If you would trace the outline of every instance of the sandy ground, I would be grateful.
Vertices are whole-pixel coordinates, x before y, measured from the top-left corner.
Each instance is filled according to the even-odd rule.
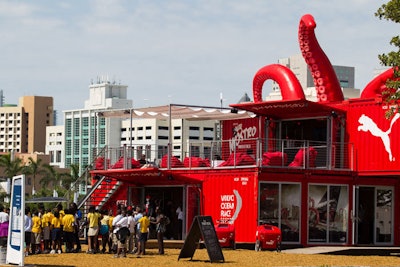
[[[400,266],[400,257],[396,256],[349,256],[327,255],[315,254],[317,255],[296,254],[281,252],[265,251],[257,252],[253,250],[237,249],[238,250],[223,249],[223,254],[225,261],[222,263],[211,263],[206,249],[196,249],[192,259],[188,258],[182,258],[178,260],[180,249],[166,249],[166,255],[158,255],[156,249],[147,249],[147,255],[139,257],[135,255],[129,255],[125,258],[114,258],[112,254],[87,254],[84,252],[73,254],[46,254],[29,256],[25,258],[25,266],[43,266],[47,267],[66,266],[77,266],[81,267],[90,266],[105,266],[109,267],[120,266],[133,266],[137,267],[146,266],[193,266],[197,267],[204,266],[250,266],[254,267],[261,266],[321,266],[325,267],[332,266]]]

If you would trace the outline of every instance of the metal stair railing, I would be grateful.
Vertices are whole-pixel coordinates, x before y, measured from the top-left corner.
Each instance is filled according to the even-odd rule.
[[[102,183],[106,178],[106,176],[102,176],[92,187],[88,193],[84,196],[84,198],[79,201],[77,205],[78,207],[79,210],[87,201],[93,194],[96,190]]]
[[[101,209],[108,200],[109,199],[113,196],[115,192],[119,189],[122,184],[122,182],[117,180],[115,184],[110,188],[106,194],[97,206],[97,209]]]
[[[75,193],[78,189],[79,191],[79,185],[83,182],[85,182],[85,187],[87,187],[86,180],[87,176],[89,175],[91,170],[93,169],[93,165],[96,162],[97,158],[103,154],[107,148],[107,145],[100,150],[100,151],[92,161],[90,165],[86,166],[84,170],[80,176],[79,175],[78,179],[71,184],[71,189],[72,187]],[[67,196],[71,193],[70,192],[66,192],[64,195],[64,198],[69,199]],[[79,202],[81,202],[80,200]]]

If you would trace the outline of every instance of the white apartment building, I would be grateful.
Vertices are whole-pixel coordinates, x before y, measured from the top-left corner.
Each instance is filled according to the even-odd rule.
[[[64,149],[61,166],[67,168],[72,164],[77,164],[81,167],[81,171],[87,166],[92,164],[92,161],[105,146],[115,147],[120,145],[121,118],[104,118],[100,117],[101,111],[113,109],[128,109],[132,107],[132,100],[127,99],[127,86],[108,81],[108,79],[99,79],[89,86],[89,99],[85,101],[83,109],[64,111]]]
[[[171,119],[171,132],[169,128],[169,120],[155,119],[133,119],[131,124],[130,118],[122,121],[121,134],[121,146],[125,145],[134,149],[134,156],[137,160],[144,154],[147,161],[156,162],[160,160],[168,151],[168,144],[171,139],[172,155],[182,159],[187,156],[198,156],[211,158],[211,141],[216,140],[216,131],[218,122],[214,120],[204,121],[194,121],[183,119]],[[170,133],[172,138],[169,138]]]
[[[300,83],[304,91],[307,100],[313,101],[317,101],[317,95],[315,87],[311,73],[304,59],[301,54],[298,54],[287,58],[283,58],[278,60],[278,64],[284,65],[293,71]],[[347,66],[339,66],[333,65],[334,70],[337,76],[345,98],[354,98],[360,96],[360,90],[355,88],[355,68]],[[272,84],[272,91],[266,98],[266,100],[277,100],[282,98],[281,95],[279,85],[273,81]]]
[[[46,155],[50,155],[50,160],[49,165],[60,167],[64,160],[64,125],[57,125],[55,126],[50,126],[46,127],[46,144],[45,151]]]

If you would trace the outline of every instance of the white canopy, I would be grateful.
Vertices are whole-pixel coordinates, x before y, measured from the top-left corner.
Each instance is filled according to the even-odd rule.
[[[251,112],[229,108],[210,107],[200,106],[195,106],[175,104],[171,104],[169,105],[152,107],[142,108],[137,108],[118,110],[106,110],[98,112],[98,116],[108,118],[114,117],[123,118],[132,118],[136,119],[141,118],[146,119],[150,118],[163,119],[169,119],[171,114],[171,119],[203,120],[225,120],[238,119],[253,118],[257,115]]]

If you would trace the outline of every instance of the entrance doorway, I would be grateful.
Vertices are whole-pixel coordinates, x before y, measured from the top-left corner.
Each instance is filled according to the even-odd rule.
[[[185,198],[184,193],[184,187],[180,186],[171,187],[169,186],[156,186],[152,187],[132,187],[130,191],[130,198],[133,205],[139,205],[146,209],[149,217],[155,217],[155,207],[160,206],[164,214],[170,219],[170,223],[166,227],[166,231],[163,236],[167,239],[178,239],[182,237],[182,229],[180,229],[179,224],[177,210],[179,206],[183,210],[182,204]],[[155,225],[151,224],[150,227],[150,237],[154,239],[155,233]]]
[[[355,232],[356,236],[356,244],[363,245],[392,244],[393,240],[393,228],[392,224],[393,212],[393,187],[365,187],[361,186],[356,189],[356,210],[357,220]]]

